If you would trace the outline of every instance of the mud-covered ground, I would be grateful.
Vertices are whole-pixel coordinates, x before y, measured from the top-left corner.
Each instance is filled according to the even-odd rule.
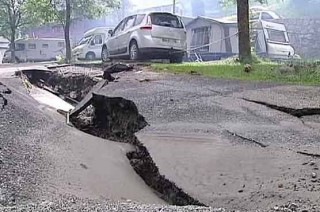
[[[13,68],[0,71],[0,202],[3,211],[40,211],[55,210],[152,211],[156,210],[173,211],[263,211],[320,211],[320,179],[319,164],[320,116],[316,114],[319,106],[319,88],[282,85],[264,82],[253,82],[207,78],[200,76],[163,74],[150,71],[150,67],[140,67],[132,71],[114,74],[116,80],[105,85],[98,93],[110,97],[120,97],[133,103],[149,125],[136,134],[139,141],[145,146],[161,174],[189,195],[212,208],[187,207],[183,208],[167,206],[157,193],[147,185],[131,166],[126,154],[134,149],[132,145],[124,143],[118,143],[86,134],[65,124],[65,119],[52,108],[36,101],[29,95],[34,88],[30,88],[19,78],[12,76]],[[88,83],[88,87],[94,86],[89,79],[80,75],[95,77],[102,75],[99,69],[64,67],[56,70],[65,77],[66,84],[75,85],[69,79],[74,77]],[[66,96],[80,100],[88,91],[75,93],[64,85],[59,92]],[[298,117],[289,112],[299,110],[303,114]],[[310,111],[316,112],[310,116]]]

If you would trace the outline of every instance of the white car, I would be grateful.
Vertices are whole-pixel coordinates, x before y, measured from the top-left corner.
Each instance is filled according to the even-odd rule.
[[[276,13],[273,11],[262,11],[250,10],[250,17],[251,15],[250,19],[253,20],[266,20],[281,19],[281,16]]]
[[[170,59],[170,62],[175,63],[181,63],[187,48],[186,35],[185,27],[179,17],[170,13],[158,12],[152,12],[154,13],[132,15],[123,19],[113,31],[110,31],[110,37],[103,46],[102,51],[102,60],[107,61],[114,58],[129,58],[130,60],[149,59]]]

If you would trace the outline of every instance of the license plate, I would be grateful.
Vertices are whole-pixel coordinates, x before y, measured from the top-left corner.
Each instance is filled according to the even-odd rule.
[[[163,42],[172,43],[178,43],[178,40],[174,39],[164,38],[162,40]]]

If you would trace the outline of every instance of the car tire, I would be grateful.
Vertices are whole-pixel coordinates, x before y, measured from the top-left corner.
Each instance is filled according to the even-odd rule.
[[[85,58],[87,59],[85,60],[95,60],[96,56],[93,52],[89,52],[87,53]]]
[[[170,63],[182,63],[183,61],[183,56],[174,56],[170,58]]]
[[[129,59],[133,61],[139,60],[140,58],[139,48],[136,41],[132,41],[130,44],[129,51]]]
[[[106,46],[103,46],[101,56],[103,62],[107,62],[110,61],[109,54],[109,52]]]

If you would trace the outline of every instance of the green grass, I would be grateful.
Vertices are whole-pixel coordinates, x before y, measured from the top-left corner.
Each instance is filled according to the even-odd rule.
[[[244,65],[231,59],[227,60],[212,62],[203,62],[199,63],[195,62],[191,63],[175,64],[152,64],[152,67],[157,71],[163,72],[167,72],[179,74],[199,74],[210,77],[233,79],[247,80],[260,81],[271,81],[276,82],[296,84],[307,85],[320,85],[320,65],[311,64],[295,65],[291,67],[287,65],[270,62],[261,62],[252,64],[252,70],[249,74],[244,71]]]

